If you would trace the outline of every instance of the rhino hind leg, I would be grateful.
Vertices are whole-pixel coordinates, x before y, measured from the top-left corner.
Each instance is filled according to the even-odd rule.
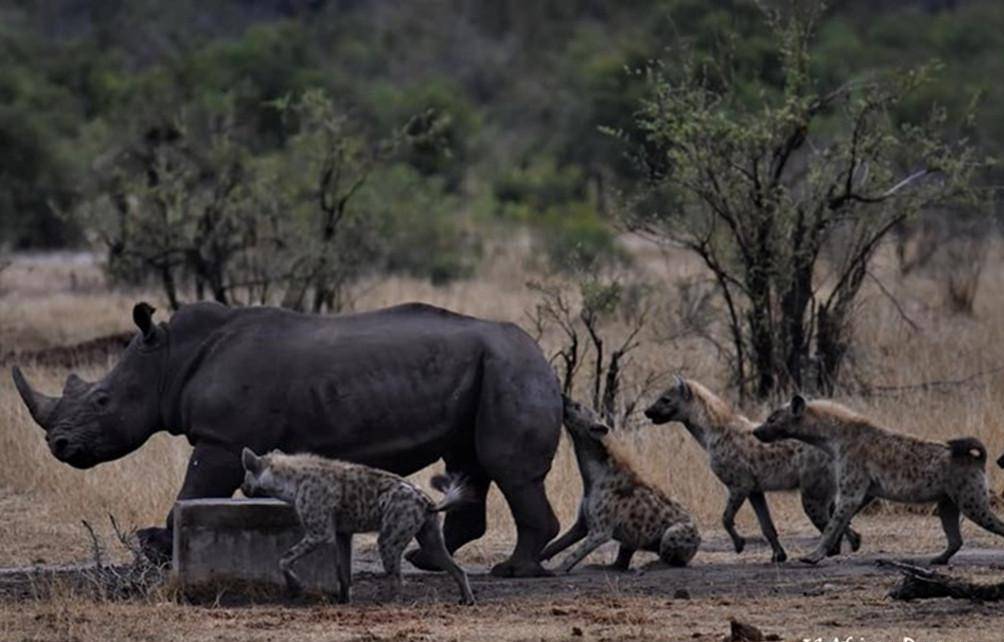
[[[517,544],[510,558],[491,569],[491,575],[498,577],[532,577],[549,576],[553,574],[544,568],[538,560],[542,550],[559,533],[559,523],[550,505],[545,492],[543,478],[515,485],[499,481],[499,486],[512,512],[517,528]]]
[[[243,476],[243,469],[240,461],[239,448],[232,450],[220,446],[207,444],[197,444],[189,460],[183,485],[177,497],[178,500],[202,498],[230,498],[240,486]],[[160,563],[171,559],[173,543],[173,507],[166,520],[166,528],[145,528],[137,533],[144,554],[152,561]]]

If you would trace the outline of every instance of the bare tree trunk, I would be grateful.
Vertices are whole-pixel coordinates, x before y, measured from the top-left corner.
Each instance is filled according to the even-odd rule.
[[[176,285],[172,267],[166,261],[159,266],[160,270],[162,285],[170,306],[171,310],[178,310],[180,306],[177,295]]]

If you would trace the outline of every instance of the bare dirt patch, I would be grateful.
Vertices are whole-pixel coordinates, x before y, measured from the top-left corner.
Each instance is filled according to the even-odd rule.
[[[471,560],[486,551],[458,556],[469,570],[478,605],[469,608],[457,605],[455,587],[447,575],[408,572],[401,600],[388,602],[373,542],[363,541],[356,551],[353,604],[340,606],[315,597],[293,602],[221,592],[207,602],[194,605],[165,590],[141,599],[115,602],[98,599],[58,578],[37,598],[17,597],[3,590],[4,574],[0,573],[0,639],[152,639],[243,640],[302,639],[371,640],[492,639],[719,640],[728,633],[730,617],[748,623],[784,640],[821,639],[888,640],[999,640],[1000,607],[948,599],[911,603],[895,602],[885,595],[898,580],[898,574],[878,567],[875,560],[889,557],[917,562],[940,549],[935,517],[885,516],[859,520],[865,538],[864,551],[826,560],[817,568],[793,562],[778,566],[769,563],[769,548],[755,539],[747,552],[736,556],[725,536],[711,532],[691,567],[671,570],[651,556],[639,554],[634,570],[623,574],[588,565],[568,575],[548,578],[503,580],[487,576],[488,565]],[[992,537],[967,531],[967,544],[948,571],[989,582],[1004,579],[1004,552]],[[783,539],[792,554],[808,550],[815,541],[810,532]],[[589,558],[594,564],[611,562],[615,551],[608,545]],[[502,541],[492,545],[489,557],[500,558],[509,547]],[[87,559],[69,551],[64,561]]]

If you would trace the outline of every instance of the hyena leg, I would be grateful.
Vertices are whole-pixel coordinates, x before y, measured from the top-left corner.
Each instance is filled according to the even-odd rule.
[[[616,560],[608,567],[612,570],[619,571],[629,571],[631,560],[637,549],[628,546],[624,544],[620,544]]]
[[[779,563],[786,561],[787,555],[779,540],[765,497],[762,492],[750,493],[749,500],[754,509],[763,534],[768,541],[773,551],[772,558],[772,562]]]
[[[867,485],[863,483],[849,484],[838,495],[835,509],[824,530],[817,548],[810,554],[800,558],[801,561],[812,564],[816,564],[826,556],[827,552],[831,550],[846,530],[852,518],[865,502]]]
[[[980,470],[963,483],[952,499],[959,508],[962,514],[989,532],[1004,536],[1004,522],[994,514],[989,506],[985,475],[984,471]]]
[[[949,560],[961,547],[963,542],[960,530],[960,512],[958,506],[950,499],[946,498],[939,501],[937,508],[941,523],[947,539],[947,547],[941,554],[931,560],[930,564],[937,565],[947,564]]]
[[[427,518],[427,505],[402,502],[386,510],[383,516],[377,542],[382,562],[390,584],[392,596],[395,600],[399,596],[403,585],[401,570],[402,555],[407,545],[416,535]]]
[[[540,556],[540,561],[547,561],[570,546],[582,540],[588,534],[588,527],[585,516],[583,505],[580,505],[576,521],[566,532],[546,546]]]
[[[307,533],[299,542],[292,547],[280,558],[279,566],[284,576],[286,583],[288,592],[293,596],[297,596],[301,594],[303,589],[302,583],[296,574],[292,571],[292,566],[295,561],[314,550],[319,546],[327,541],[326,537],[314,535],[316,534]]]
[[[447,473],[463,476],[466,481],[471,501],[450,511],[446,514],[442,530],[447,550],[452,553],[469,542],[479,538],[486,532],[486,499],[491,481],[481,467],[473,461],[473,455],[463,454],[452,454],[444,458]],[[437,572],[442,570],[435,567],[419,548],[406,553],[405,557],[410,563],[421,570]]]
[[[336,533],[337,574],[339,583],[339,595],[338,599],[339,603],[349,603],[350,597],[352,558],[352,533]]]
[[[312,505],[308,502],[315,498],[309,489],[301,488],[294,502],[294,506],[304,531],[304,538],[291,548],[280,558],[279,565],[284,576],[289,592],[294,595],[302,593],[302,583],[293,571],[292,566],[295,561],[314,550],[321,544],[336,541],[336,532],[333,511],[322,504]]]
[[[455,561],[450,555],[445,544],[437,515],[431,514],[426,520],[416,535],[416,539],[425,555],[438,568],[446,571],[452,575],[456,582],[461,593],[461,603],[467,605],[474,604],[474,599],[466,573]]]
[[[818,531],[822,534],[832,514],[834,506],[831,498],[826,496],[820,496],[804,491],[801,495],[802,509]],[[849,525],[841,537],[846,537],[853,552],[857,551],[861,544],[861,536]],[[827,552],[828,556],[839,555],[841,538],[833,548]]]
[[[585,539],[579,545],[562,563],[559,567],[559,571],[563,573],[567,573],[597,548],[608,541],[612,538],[612,533],[605,531],[594,531],[589,533]]]
[[[746,500],[748,495],[745,491],[729,488],[729,492],[722,518],[722,525],[732,540],[736,553],[742,553],[745,546],[745,539],[736,531],[734,523],[735,516],[742,505]]]

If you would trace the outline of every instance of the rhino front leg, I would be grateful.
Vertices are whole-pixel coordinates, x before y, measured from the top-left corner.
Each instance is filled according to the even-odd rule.
[[[214,444],[197,444],[189,460],[183,485],[178,495],[177,500],[200,498],[230,498],[240,485],[243,478],[243,469],[240,461],[239,450],[233,450]],[[137,536],[145,554],[154,562],[162,563],[171,560],[173,544],[173,507],[166,520],[166,528],[151,527],[138,531]]]
[[[446,468],[448,473],[462,475],[468,484],[471,494],[470,504],[452,510],[446,514],[443,532],[446,548],[451,555],[458,549],[468,543],[481,537],[486,532],[486,500],[491,481],[481,469],[471,465],[458,466],[448,459]],[[419,548],[409,552],[405,557],[413,566],[426,571],[443,571],[424,548]]]

